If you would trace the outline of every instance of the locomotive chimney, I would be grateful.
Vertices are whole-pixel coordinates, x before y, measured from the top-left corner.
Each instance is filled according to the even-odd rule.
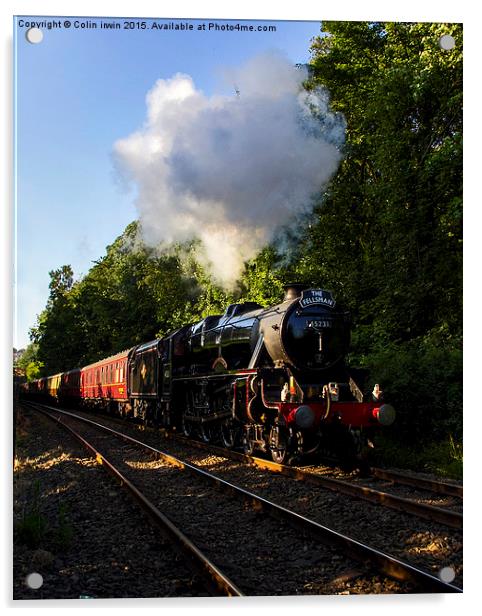
[[[302,291],[308,288],[308,285],[301,283],[290,283],[285,285],[284,289],[285,293],[284,299],[283,301],[293,300],[300,296]]]

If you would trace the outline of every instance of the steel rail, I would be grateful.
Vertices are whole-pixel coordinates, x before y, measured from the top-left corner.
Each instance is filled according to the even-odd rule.
[[[407,513],[457,529],[461,529],[463,525],[463,517],[462,513],[423,503],[418,502],[369,487],[357,485],[346,481],[322,476],[296,468],[280,464],[272,461],[212,445],[194,441],[185,437],[176,435],[174,438],[200,449],[209,449],[210,452],[255,466],[261,469],[282,474],[296,480],[303,481],[340,493],[352,496],[402,512]]]
[[[252,493],[196,466],[120,432],[91,420],[67,411],[47,406],[52,411],[69,416],[79,421],[92,425],[121,439],[135,444],[155,454],[167,462],[182,469],[204,478],[223,490],[250,503],[256,509],[265,511],[274,517],[282,520],[297,529],[324,543],[330,544],[340,548],[351,557],[357,560],[374,565],[378,571],[390,577],[400,581],[411,582],[420,587],[422,592],[461,593],[462,589],[452,584],[447,583],[435,576],[423,570],[417,568],[390,555],[369,546],[285,508],[273,502]]]
[[[36,406],[30,406],[58,423],[83,445],[96,460],[100,464],[108,470],[144,510],[156,526],[162,533],[187,559],[195,573],[200,573],[206,581],[208,587],[212,594],[217,595],[221,594],[227,596],[243,596],[241,590],[208,559],[182,531],[176,527],[168,517],[164,514],[120,471],[101,453],[89,442],[70,426],[63,422],[60,417],[56,417],[50,412]],[[53,412],[62,412],[57,409],[52,409]]]
[[[248,461],[260,468],[280,473],[286,476],[334,491],[388,507],[404,513],[408,513],[458,529],[462,529],[463,519],[462,513],[418,502],[369,487],[358,485],[342,480],[322,476],[295,468],[277,464],[268,460],[257,458]]]
[[[375,477],[397,483],[404,484],[442,494],[463,498],[463,486],[458,485],[445,482],[441,482],[424,478],[417,477],[397,471],[391,471],[384,469],[372,467],[370,471]]]

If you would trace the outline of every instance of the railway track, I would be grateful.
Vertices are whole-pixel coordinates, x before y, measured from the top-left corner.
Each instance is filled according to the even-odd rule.
[[[238,452],[214,445],[201,442],[170,432],[163,431],[166,437],[195,448],[223,457],[251,465],[260,469],[280,474],[318,487],[354,497],[457,529],[462,529],[463,523],[463,514],[459,510],[449,509],[450,505],[460,508],[460,501],[463,497],[463,487],[458,485],[419,477],[407,473],[397,472],[379,468],[370,468],[370,477],[355,481],[350,477],[350,481],[318,473],[315,467],[308,468],[295,467],[279,464],[267,459]],[[366,484],[369,478],[383,481],[389,488],[395,485],[409,486],[421,492],[429,492],[452,497],[452,502],[447,506],[438,506],[423,502],[424,495],[417,494],[422,500],[416,500],[405,495],[399,495]],[[125,422],[109,417],[109,421],[125,426]]]
[[[143,513],[125,490],[115,484],[113,478],[78,441],[55,422],[40,413],[20,407],[16,429],[18,441],[13,477],[13,599],[146,598],[173,598],[212,595],[204,578],[195,572],[186,559]],[[31,587],[29,579],[32,573],[42,578],[40,587]]]
[[[31,406],[41,413],[60,424],[68,433],[81,443],[84,447],[115,479],[130,495],[145,512],[155,526],[173,545],[184,557],[195,573],[201,575],[206,582],[207,588],[213,595],[230,596],[243,596],[243,594],[186,536],[165,514],[156,507],[134,483],[127,478],[125,474],[90,442],[71,426],[52,413],[38,406]]]
[[[463,524],[463,516],[461,512],[420,502],[365,485],[321,475],[313,471],[279,464],[263,458],[252,456],[238,452],[176,436],[177,440],[190,444],[195,447],[248,464],[323,488],[351,496],[423,518],[457,529],[461,529]],[[427,490],[442,494],[446,494],[462,498],[462,487],[446,483],[431,481],[396,472],[375,468],[371,468],[371,475],[376,478],[412,486],[420,490]]]
[[[404,473],[397,471],[392,471],[380,468],[372,467],[371,474],[375,477],[392,482],[415,487],[422,490],[426,490],[445,495],[454,496],[459,498],[463,498],[463,487],[455,484],[418,477],[408,473]]]
[[[51,407],[42,407],[44,413],[54,414],[63,423],[82,422],[83,427],[87,426],[94,440],[105,440],[107,435],[121,441],[127,449],[121,455],[139,457],[139,450],[161,460],[163,465],[185,470],[198,484],[207,482],[219,492],[230,494],[231,504],[215,508],[211,515],[216,517],[220,511],[232,511],[232,496],[240,499],[244,507],[234,520],[244,529],[247,516],[257,516],[256,512],[265,512],[279,520],[276,529],[277,538],[284,537],[280,544],[286,543],[289,552],[280,558],[286,560],[283,564],[283,579],[289,578],[291,571],[288,565],[294,554],[297,554],[295,570],[299,571],[301,558],[308,542],[311,542],[310,554],[328,551],[323,558],[323,563],[339,559],[340,549],[349,560],[348,569],[353,571],[353,561],[363,562],[361,576],[374,575],[366,571],[366,563],[378,575],[387,576],[401,584],[400,589],[393,592],[434,592],[461,592],[460,588],[442,581],[437,577],[421,569],[325,526],[212,474],[200,468],[129,436],[81,416]],[[246,594],[295,594],[298,588],[297,573],[293,572],[293,584],[289,590],[274,588],[253,588],[253,583],[244,579],[239,569],[246,574],[245,567],[238,565],[233,574],[222,574],[241,594],[246,586]],[[273,551],[270,532],[261,532],[263,524],[257,519],[258,528],[254,531],[248,528],[242,534],[246,538],[256,531],[255,546],[250,554],[250,567],[257,559],[255,555],[257,549],[265,554]],[[308,584],[308,592],[323,593],[327,580],[320,584],[320,569],[311,563],[305,570],[305,582],[303,589],[307,586],[306,575],[314,577]],[[194,491],[191,485],[191,495],[202,494],[206,488],[198,486]],[[232,530],[233,518],[230,522],[222,521],[220,525]],[[269,578],[278,579],[271,565]],[[186,473],[177,473],[174,480],[178,482]],[[329,577],[333,578],[334,573],[342,575],[343,571],[331,571]],[[209,495],[208,500],[218,501],[219,493],[216,497]],[[257,573],[255,579],[264,580],[263,574]],[[272,535],[273,527],[271,522],[268,526]],[[165,481],[165,472],[159,480]],[[262,544],[263,536],[268,545]],[[219,546],[218,553],[213,547],[215,556],[219,554]],[[246,504],[251,514],[247,515]],[[197,509],[192,513],[197,518]],[[30,408],[40,408],[36,404]],[[197,520],[198,525],[202,524],[201,520]],[[217,571],[222,573],[218,564]],[[298,546],[298,554],[294,546]],[[287,588],[291,585],[286,581]]]

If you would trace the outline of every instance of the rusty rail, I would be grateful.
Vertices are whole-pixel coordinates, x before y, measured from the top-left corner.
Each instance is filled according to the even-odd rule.
[[[349,482],[337,479],[324,477],[319,475],[298,469],[277,464],[268,460],[253,458],[248,461],[259,468],[281,473],[286,476],[334,491],[388,507],[404,513],[408,513],[458,529],[462,529],[463,517],[462,513],[426,504],[417,502],[407,498],[401,497],[379,490],[365,486],[356,485]]]
[[[463,498],[463,486],[449,483],[436,481],[424,478],[416,477],[412,475],[400,472],[391,471],[379,468],[371,468],[371,474],[378,478],[426,490],[432,491],[436,493]]]
[[[143,509],[147,513],[151,520],[161,532],[182,554],[187,559],[195,573],[201,574],[206,581],[209,589],[213,595],[236,596],[243,596],[243,594],[232,581],[219,570],[194,544],[181,530],[176,527],[168,517],[164,514],[120,471],[101,453],[97,449],[70,426],[63,422],[60,417],[56,417],[51,413],[41,408],[31,406],[36,410],[58,423],[83,445],[96,460],[100,464],[114,476],[121,486],[127,490],[134,499]],[[52,409],[53,412],[62,413],[57,409]]]
[[[457,529],[461,529],[463,525],[463,514],[455,511],[418,502],[369,487],[357,485],[346,481],[322,476],[296,468],[276,463],[272,461],[219,447],[202,443],[176,435],[176,439],[200,449],[208,449],[212,453],[253,465],[261,469],[279,473],[285,476],[340,493],[352,496],[397,510],[403,513],[407,513]],[[395,477],[405,478],[405,476],[398,473],[384,472],[380,469],[374,469],[378,478],[396,481]],[[430,489],[430,485],[437,483],[424,480],[420,483],[414,482],[408,485]],[[441,486],[460,487],[449,484],[436,484]]]

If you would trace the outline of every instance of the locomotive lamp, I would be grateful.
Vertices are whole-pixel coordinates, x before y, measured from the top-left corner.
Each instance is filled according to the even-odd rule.
[[[372,392],[372,396],[374,401],[376,401],[381,400],[383,396],[383,392],[380,388],[379,384],[375,384],[374,388]]]
[[[286,402],[289,401],[289,386],[287,382],[286,381],[281,392],[281,396],[280,398],[282,402]]]
[[[337,402],[339,399],[339,387],[338,383],[334,382],[330,382],[328,385],[328,390],[332,401]]]

